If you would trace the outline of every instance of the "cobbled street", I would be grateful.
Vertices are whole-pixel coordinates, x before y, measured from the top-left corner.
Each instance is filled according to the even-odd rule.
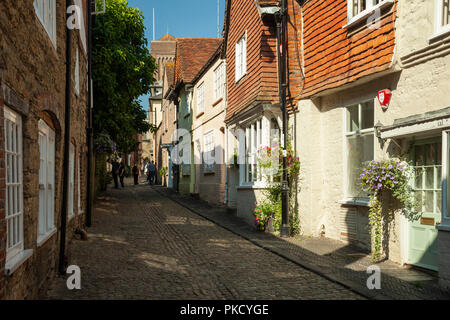
[[[70,263],[81,267],[81,290],[68,290],[66,286],[66,277],[59,277],[54,280],[46,298],[51,299],[313,299],[361,299],[361,297],[341,286],[304,269],[246,240],[199,216],[162,195],[147,185],[133,186],[129,185],[120,190],[110,189],[97,200],[92,227],[88,229],[88,241],[73,240]]]

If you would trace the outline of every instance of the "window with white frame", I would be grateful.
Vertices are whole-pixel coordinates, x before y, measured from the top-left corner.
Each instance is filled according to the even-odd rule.
[[[214,135],[214,131],[210,131],[204,135],[204,139],[203,158],[203,169],[204,173],[209,173],[214,172],[215,158],[215,152]]]
[[[4,110],[5,158],[6,167],[5,170],[6,181],[5,203],[6,225],[6,261],[10,260],[23,251],[24,247],[23,238],[23,181],[22,162],[23,158],[22,147],[22,123],[21,116],[5,106]]]
[[[450,0],[435,0],[436,2],[436,33],[441,33],[450,31]]]
[[[346,165],[346,187],[345,194],[347,198],[364,198],[368,195],[363,193],[359,178],[365,163],[374,159],[374,100],[364,102],[349,106],[345,108],[345,115]]]
[[[56,0],[34,0],[34,6],[37,16],[47,32],[49,36],[55,47],[56,47]]]
[[[75,161],[75,146],[71,143],[70,142],[69,155],[69,165],[68,196],[68,216],[71,217],[74,215],[74,175],[75,169],[74,171]]]
[[[76,53],[75,70],[74,74],[75,76],[75,92],[78,96],[80,92],[80,70],[79,55],[79,51],[77,47],[76,49]]]
[[[416,141],[412,150],[413,156],[413,167],[414,171],[412,181],[416,199],[421,206],[419,210],[424,213],[429,213],[441,215],[442,209],[442,179],[442,142],[437,139],[434,141]]]
[[[223,97],[225,92],[225,65],[226,64],[222,63],[215,69],[214,74],[214,96],[215,100],[217,100]]]
[[[40,158],[39,181],[39,210],[38,233],[38,243],[39,243],[55,230],[54,218],[55,198],[55,132],[43,120],[39,120],[38,126],[39,128],[39,142]]]
[[[364,15],[365,13],[369,13],[374,7],[382,3],[387,2],[393,2],[389,0],[347,0],[348,2],[348,20],[351,20],[353,18]]]
[[[259,119],[248,125],[245,129],[244,152],[244,169],[243,184],[249,184],[262,181],[262,175],[257,165],[257,152],[262,143],[262,119]]]
[[[203,113],[205,108],[205,104],[204,87],[204,83],[203,83],[199,85],[197,89],[197,114]]]
[[[245,32],[245,34],[240,38],[236,44],[235,65],[235,81],[238,82],[246,73],[246,67],[247,54],[246,50],[247,38],[247,32]]]

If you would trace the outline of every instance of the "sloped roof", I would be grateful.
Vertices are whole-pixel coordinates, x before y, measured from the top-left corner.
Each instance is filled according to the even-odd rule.
[[[175,86],[182,82],[187,83],[191,83],[194,78],[210,58],[214,54],[221,44],[222,42],[222,38],[178,38],[177,43],[175,63]]]
[[[169,84],[172,84],[174,80],[175,69],[175,65],[174,62],[167,62],[165,65],[165,71],[167,75],[167,80]]]
[[[158,40],[160,41],[174,41],[176,40],[175,37],[174,37],[168,33],[167,34],[163,36],[163,37]]]

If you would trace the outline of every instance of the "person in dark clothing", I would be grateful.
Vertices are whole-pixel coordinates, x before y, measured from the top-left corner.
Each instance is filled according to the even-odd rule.
[[[135,164],[132,169],[132,171],[134,179],[134,184],[137,185],[139,184],[138,180],[139,174],[139,168],[138,170],[137,164]]]
[[[124,183],[125,173],[126,169],[123,161],[122,161],[119,168],[119,175],[121,186],[124,187]]]
[[[119,188],[118,183],[119,170],[120,166],[118,162],[115,159],[112,163],[112,175],[114,182],[115,188],[117,189]]]
[[[155,166],[154,161],[150,161],[152,162],[147,165],[147,166],[149,181],[149,185],[153,185],[156,173],[156,164]]]

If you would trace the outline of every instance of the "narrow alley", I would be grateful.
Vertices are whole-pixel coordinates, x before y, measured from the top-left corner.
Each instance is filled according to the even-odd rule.
[[[363,298],[341,286],[304,269],[268,251],[261,248],[190,211],[164,196],[148,185],[128,186],[121,190],[110,189],[97,200],[92,228],[89,229],[88,241],[75,240],[71,249],[71,264],[78,265],[81,270],[81,290],[67,290],[66,277],[57,277],[48,293],[47,299],[249,299],[361,299]]]

